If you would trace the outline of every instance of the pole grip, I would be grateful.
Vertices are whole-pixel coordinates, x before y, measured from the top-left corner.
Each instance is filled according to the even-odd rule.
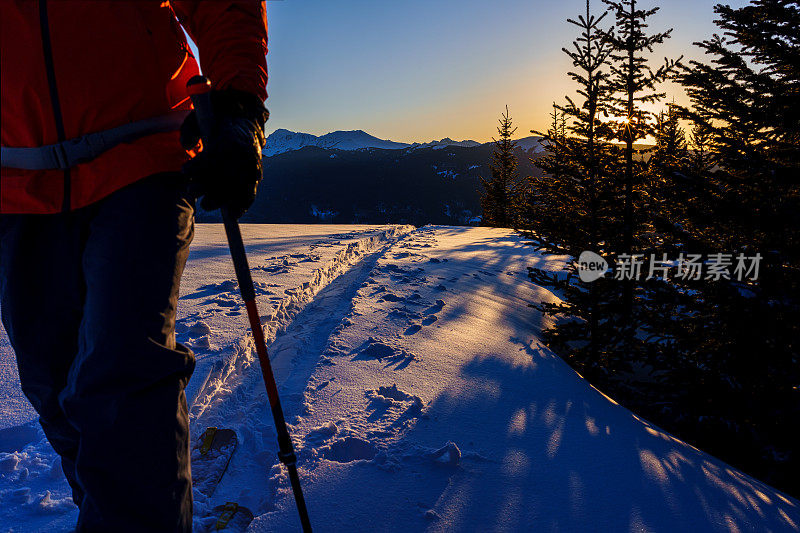
[[[196,115],[200,132],[202,137],[208,138],[212,132],[215,121],[210,97],[211,93],[211,82],[209,78],[201,75],[197,75],[192,77],[187,83],[187,90],[193,105]]]

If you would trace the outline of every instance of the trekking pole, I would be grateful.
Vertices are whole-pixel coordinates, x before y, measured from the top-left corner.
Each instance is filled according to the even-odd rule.
[[[296,465],[296,457],[281,406],[275,381],[255,300],[255,291],[238,222],[224,206],[222,212],[224,226],[235,271],[241,294],[245,304],[266,388],[278,438],[279,450],[278,457],[287,468],[303,531],[310,533],[311,527]],[[195,76],[188,81],[187,86],[197,117],[198,123],[202,136],[208,138],[213,124],[213,113],[210,100],[210,80],[203,76]]]

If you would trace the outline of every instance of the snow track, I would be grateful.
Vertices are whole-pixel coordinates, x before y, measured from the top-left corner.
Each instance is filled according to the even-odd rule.
[[[214,518],[203,518],[220,502],[235,501],[250,508],[258,515],[271,509],[270,498],[263,496],[273,493],[277,484],[284,482],[277,458],[276,437],[260,372],[252,337],[249,333],[231,345],[230,351],[210,367],[193,397],[190,412],[193,435],[199,435],[208,426],[235,428],[240,437],[240,447],[212,499],[208,498],[209,487],[195,486],[195,530],[202,531],[212,528]],[[273,303],[271,312],[261,316],[272,364],[287,420],[305,408],[302,404],[303,391],[326,346],[328,337],[345,315],[351,311],[351,300],[375,263],[394,242],[411,232],[411,226],[392,227],[349,243],[340,250],[323,266],[314,270],[309,280],[296,287],[285,289],[286,296]],[[261,480],[254,479],[253,471],[262,473]],[[258,270],[254,268],[254,278],[258,278]]]
[[[270,343],[279,334],[285,330],[308,303],[313,300],[317,293],[367,254],[374,253],[375,248],[394,240],[412,230],[408,225],[390,228],[357,240],[348,244],[334,255],[332,259],[323,266],[314,270],[310,279],[298,286],[285,289],[286,296],[273,303],[271,312],[264,314],[264,309],[260,308],[262,324],[266,341]],[[195,374],[187,392],[190,405],[190,416],[193,422],[197,422],[211,405],[224,398],[228,390],[227,383],[235,376],[239,374],[255,360],[256,356],[252,336],[248,333],[245,337],[238,339],[230,348],[230,352],[218,360],[200,376]],[[233,291],[238,290],[235,280],[230,280],[226,284],[218,284]],[[258,279],[258,269],[253,269],[253,277],[257,287],[265,283]],[[206,327],[204,322],[200,321],[194,324],[202,324]],[[243,323],[247,317],[242,316]]]

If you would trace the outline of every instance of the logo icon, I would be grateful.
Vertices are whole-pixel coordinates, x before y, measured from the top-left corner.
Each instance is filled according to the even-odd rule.
[[[596,253],[589,251],[584,251],[579,255],[577,266],[580,280],[587,283],[593,282],[603,277],[609,269],[609,265],[605,259]]]

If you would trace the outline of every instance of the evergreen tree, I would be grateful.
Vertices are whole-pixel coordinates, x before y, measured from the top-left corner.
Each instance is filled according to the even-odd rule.
[[[605,69],[611,50],[607,37],[609,32],[600,26],[606,14],[596,16],[591,13],[590,2],[586,0],[586,14],[567,21],[579,29],[580,33],[572,47],[561,49],[572,61],[574,69],[568,75],[578,86],[576,93],[583,99],[578,103],[567,95],[565,105],[554,105],[551,127],[546,133],[531,132],[542,136],[546,154],[534,163],[548,174],[544,178],[533,178],[532,189],[537,200],[529,216],[534,223],[530,229],[547,237],[554,251],[577,253],[586,249],[597,249],[599,235],[604,233],[600,227],[603,182],[607,180],[606,169],[609,157],[608,137],[611,132],[601,119],[608,93],[608,75]]]
[[[565,105],[555,105],[550,130],[542,134],[547,153],[534,163],[547,173],[545,177],[531,179],[532,199],[528,212],[528,230],[551,252],[568,254],[577,257],[584,249],[606,254],[609,244],[607,236],[612,232],[618,218],[615,205],[616,185],[612,172],[617,151],[611,142],[614,132],[602,118],[606,108],[609,89],[607,65],[612,49],[609,39],[610,31],[601,26],[606,14],[594,15],[587,0],[585,14],[567,21],[578,28],[580,34],[571,47],[562,49],[572,61],[574,69],[568,74],[577,85],[579,101],[567,96]],[[572,265],[566,279],[538,269],[531,269],[530,276],[535,283],[563,291],[562,304],[540,304],[539,309],[546,314],[567,318],[545,332],[546,341],[588,376],[595,371],[606,372],[613,365],[616,330],[614,316],[613,282],[602,280],[588,286],[572,281],[577,275]]]
[[[517,143],[511,138],[517,130],[513,124],[507,105],[506,109],[499,120],[498,138],[494,139],[495,149],[490,166],[492,177],[488,179],[480,178],[485,190],[481,199],[483,214],[482,224],[486,226],[501,227],[511,227],[515,222],[520,186],[518,174],[518,162],[514,153]]]
[[[695,153],[695,161],[690,167],[703,182],[700,209],[686,210],[688,226],[707,249],[736,255],[763,256],[759,280],[743,283],[733,280],[702,287],[692,309],[706,315],[701,353],[715,374],[727,377],[724,392],[740,414],[725,409],[727,416],[737,417],[753,448],[748,456],[770,457],[771,466],[762,475],[778,486],[798,490],[800,473],[800,441],[789,428],[789,420],[797,420],[800,414],[798,357],[800,333],[800,110],[800,5],[794,0],[754,0],[743,8],[716,5],[717,24],[724,32],[698,44],[711,62],[693,61],[678,76],[691,99],[691,107],[682,112],[697,124],[693,141],[713,153],[712,157]],[[734,457],[735,462],[753,459]]]
[[[648,242],[651,249],[644,251],[678,252],[678,247],[668,245],[688,237],[683,227],[684,219],[682,209],[685,203],[678,200],[692,194],[690,181],[684,168],[690,160],[685,131],[680,125],[679,111],[674,104],[670,104],[665,111],[658,113],[653,132],[655,146],[650,152],[646,163],[642,165],[644,177],[640,194],[643,225],[650,230],[648,238],[639,240]]]
[[[667,111],[663,111],[658,115],[654,133],[656,143],[654,156],[662,164],[668,164],[674,167],[681,165],[688,154],[685,130],[680,125],[678,111],[673,104],[668,106]]]
[[[642,108],[642,104],[653,104],[664,98],[665,94],[657,89],[660,83],[667,81],[676,68],[676,62],[668,60],[657,69],[652,70],[647,56],[653,53],[656,45],[662,44],[670,37],[672,30],[650,34],[647,33],[648,21],[661,8],[640,9],[641,0],[602,0],[616,19],[615,32],[609,35],[609,40],[613,48],[610,80],[611,102],[609,113],[620,120],[618,138],[625,144],[624,157],[620,174],[622,178],[624,203],[622,237],[619,250],[627,254],[634,254],[637,225],[644,222],[635,212],[636,195],[643,179],[644,164],[635,159],[635,143],[653,133],[654,116]],[[628,280],[623,283],[624,287],[623,301],[629,332],[632,336],[634,327],[632,316],[634,280]]]
[[[536,163],[548,176],[530,179],[531,189],[525,213],[525,228],[545,250],[576,256],[586,248],[611,258],[627,250],[672,259],[681,254],[731,261],[723,275],[714,278],[706,269],[696,280],[672,266],[668,280],[654,276],[620,292],[620,281],[604,279],[588,284],[578,281],[574,264],[559,274],[531,268],[530,277],[535,283],[556,290],[562,302],[534,306],[554,318],[554,326],[544,332],[544,341],[592,382],[640,414],[731,463],[789,492],[800,493],[800,443],[791,421],[800,419],[798,348],[800,333],[800,110],[800,6],[796,1],[754,0],[744,8],[716,7],[725,35],[699,43],[712,62],[693,62],[686,68],[669,61],[652,71],[645,58],[670,32],[647,36],[645,23],[657,10],[639,10],[639,0],[604,1],[617,20],[614,32],[598,28],[603,17],[583,16],[573,22],[582,32],[568,52],[575,68],[569,75],[577,84],[581,101],[555,106],[552,125],[543,135],[546,152]],[[671,104],[658,116],[644,112],[641,106],[662,100],[657,84],[676,71],[693,102],[687,110]],[[763,255],[757,280],[752,270],[737,280],[738,257],[754,259]],[[657,143],[652,150],[636,152],[636,144],[652,135]],[[688,142],[680,120],[692,121]]]
[[[689,137],[691,152],[691,170],[695,173],[701,173],[709,171],[714,166],[713,155],[710,151],[711,133],[708,128],[701,124],[695,124],[692,129]]]

